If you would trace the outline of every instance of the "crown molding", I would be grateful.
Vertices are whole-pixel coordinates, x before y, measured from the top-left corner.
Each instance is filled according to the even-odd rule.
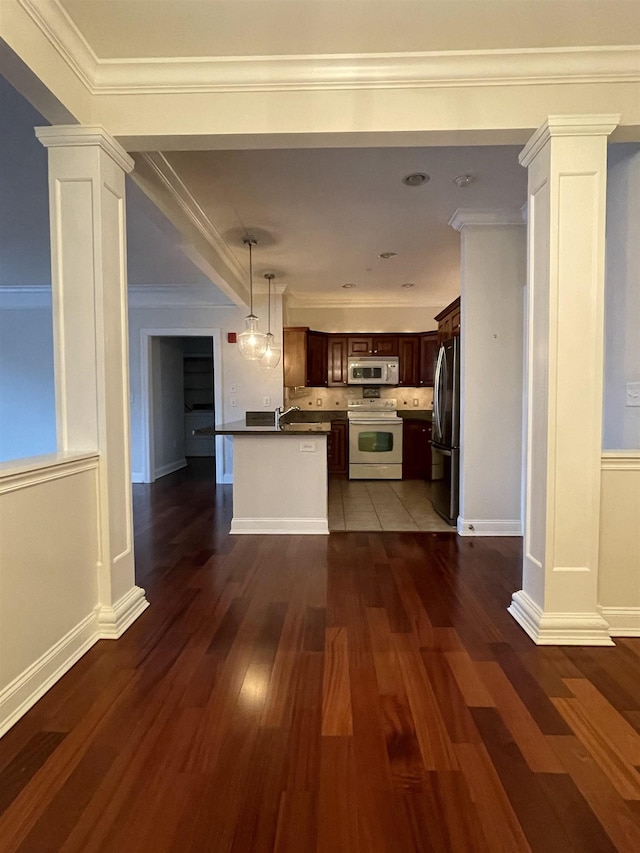
[[[221,295],[226,301],[226,296],[213,286],[203,285],[128,285],[128,302],[131,307],[196,307],[237,310],[237,306],[230,301],[219,302]]]
[[[601,458],[601,470],[630,470],[640,472],[640,450],[617,450],[615,451],[603,451]]]
[[[93,91],[99,63],[98,57],[65,10],[57,0],[18,0],[19,4],[88,90]]]
[[[58,125],[54,126],[35,127],[35,135],[45,148],[92,147],[98,147],[102,150],[118,165],[128,174],[134,169],[134,162],[121,145],[101,126]]]
[[[552,115],[538,128],[528,142],[519,156],[519,163],[526,168],[533,160],[548,141],[553,137],[572,137],[609,136],[620,122],[621,116],[617,114],[606,114],[602,115]]]
[[[451,217],[448,224],[456,230],[461,231],[468,226],[521,226],[525,224],[525,220],[522,208],[494,209],[472,209],[458,208]]]
[[[157,178],[192,224],[240,282],[247,280],[247,273],[233,252],[213,224],[195,198],[164,155],[159,152],[139,154],[147,164]]]
[[[285,56],[195,57],[99,59],[57,0],[17,0],[22,7],[86,87],[93,94],[141,94],[209,92],[405,88],[468,86],[632,82],[640,80],[640,46],[616,46],[503,50]]]
[[[52,301],[52,288],[50,284],[45,285],[0,285],[0,310],[40,308],[46,308],[51,309]]]

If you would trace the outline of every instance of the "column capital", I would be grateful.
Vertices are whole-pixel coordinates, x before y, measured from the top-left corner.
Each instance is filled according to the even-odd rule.
[[[456,230],[461,232],[466,226],[502,226],[525,225],[525,220],[523,214],[522,208],[488,209],[458,208],[451,217],[448,224]]]
[[[618,125],[621,117],[617,114],[587,115],[552,115],[536,130],[519,156],[519,163],[526,168],[536,156],[545,144],[553,137],[609,136]]]
[[[111,157],[114,162],[122,168],[125,173],[130,173],[134,167],[134,162],[121,145],[101,126],[57,125],[58,126],[35,127],[35,135],[45,148],[98,147]]]

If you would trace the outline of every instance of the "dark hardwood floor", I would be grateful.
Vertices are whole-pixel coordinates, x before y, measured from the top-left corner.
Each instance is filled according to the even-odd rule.
[[[247,851],[350,853],[437,851],[640,852],[640,640],[619,640],[615,648],[536,648],[506,612],[512,592],[519,587],[520,543],[518,539],[461,539],[447,533],[335,533],[328,536],[228,536],[232,489],[216,486],[206,460],[148,486],[134,486],[138,579],[152,605],[118,642],[100,641],[0,742],[0,851],[133,853]]]

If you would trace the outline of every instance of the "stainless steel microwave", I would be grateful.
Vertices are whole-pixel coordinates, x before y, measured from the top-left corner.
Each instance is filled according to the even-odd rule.
[[[399,357],[389,357],[385,359],[377,357],[348,357],[348,385],[397,385],[399,381]]]

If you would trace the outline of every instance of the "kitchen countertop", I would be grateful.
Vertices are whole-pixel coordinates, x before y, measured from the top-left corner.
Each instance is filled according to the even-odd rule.
[[[284,423],[281,427],[269,426],[247,426],[244,421],[239,421],[193,430],[194,435],[202,436],[211,435],[287,435],[316,434],[327,435],[331,432],[330,422],[325,419],[325,421],[304,422],[298,421]]]

